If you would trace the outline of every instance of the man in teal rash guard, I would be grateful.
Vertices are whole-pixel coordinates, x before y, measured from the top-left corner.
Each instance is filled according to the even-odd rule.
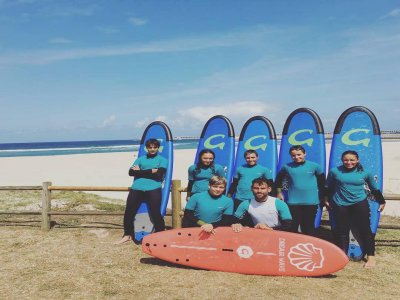
[[[302,233],[309,235],[315,235],[315,231],[314,222],[319,204],[324,202],[325,186],[325,176],[324,171],[319,164],[305,160],[306,152],[304,148],[298,144],[290,148],[289,152],[293,161],[283,166],[279,172],[276,179],[276,184],[278,188],[278,192],[277,197],[282,200],[286,200],[293,218],[291,232],[297,232],[299,225]],[[288,179],[288,199],[284,199],[281,190],[284,177]]]
[[[242,226],[250,226],[258,229],[271,230],[278,230],[289,231],[292,218],[287,204],[279,199],[268,195],[271,191],[272,181],[264,178],[258,178],[253,180],[251,187],[253,198],[249,201],[243,201],[239,206],[234,215],[232,227],[233,231],[238,232],[242,231]]]
[[[209,233],[215,233],[215,228],[219,226],[229,226],[231,223],[231,219],[233,212],[233,200],[223,195],[227,183],[225,178],[221,176],[213,176],[209,181],[209,190],[204,192],[194,194],[189,200],[186,205],[182,222],[182,227],[201,227],[202,230]]]
[[[228,196],[235,194],[234,205],[234,211],[244,201],[250,201],[254,197],[251,189],[252,181],[257,178],[263,177],[267,179],[272,179],[272,174],[271,170],[266,167],[257,164],[258,158],[258,153],[254,150],[248,150],[244,152],[244,157],[246,161],[246,164],[237,168],[234,176],[233,181],[229,189]]]
[[[161,214],[160,209],[162,198],[162,193],[161,186],[166,172],[167,164],[167,160],[157,153],[161,143],[155,139],[148,139],[145,144],[147,150],[147,154],[139,157],[135,160],[132,166],[129,170],[129,175],[135,177],[130,191],[127,198],[127,202],[124,217],[124,236],[115,244],[122,244],[131,241],[134,233],[134,229],[133,222],[137,212],[142,202],[146,202],[149,210],[149,214],[154,224],[155,231],[157,232],[166,230],[164,220]]]

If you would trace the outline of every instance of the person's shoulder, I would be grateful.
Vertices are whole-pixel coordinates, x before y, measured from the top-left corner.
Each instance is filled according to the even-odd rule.
[[[222,165],[218,164],[214,164],[214,168],[218,169],[222,169],[223,170],[224,169]]]
[[[188,169],[189,170],[194,170],[196,166],[197,165],[193,164],[189,166]]]

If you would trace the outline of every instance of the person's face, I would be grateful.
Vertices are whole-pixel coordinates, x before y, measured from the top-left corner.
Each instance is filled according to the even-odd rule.
[[[148,148],[147,146],[146,148],[148,152],[148,154],[152,155],[156,154],[159,148],[157,145],[153,144],[149,144]]]
[[[222,195],[225,189],[225,185],[223,184],[212,184],[214,185],[209,185],[209,192],[211,195],[216,197]]]
[[[359,163],[359,159],[355,155],[351,154],[347,154],[342,157],[342,162],[345,168],[351,169],[355,167]]]
[[[307,155],[300,150],[292,150],[290,153],[292,160],[296,163],[301,163],[305,161],[305,156]]]
[[[256,165],[256,164],[258,160],[258,156],[254,153],[250,153],[245,156],[246,163],[250,166],[252,166]]]
[[[255,200],[259,202],[266,199],[268,195],[269,192],[271,192],[271,187],[269,187],[266,183],[261,184],[256,183],[252,185],[252,191],[255,197]]]
[[[205,153],[200,157],[202,165],[206,166],[210,166],[212,163],[214,159],[214,157],[212,153]]]

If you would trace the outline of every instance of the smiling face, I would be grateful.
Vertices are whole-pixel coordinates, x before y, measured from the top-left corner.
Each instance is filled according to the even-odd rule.
[[[246,162],[249,166],[253,166],[257,164],[258,158],[258,156],[254,153],[250,153],[246,154],[245,158]]]
[[[301,163],[305,161],[305,158],[306,154],[301,150],[292,150],[290,153],[291,157],[293,161],[293,162],[297,163]]]
[[[342,158],[342,162],[344,167],[348,169],[352,169],[356,167],[359,162],[359,158],[356,155],[352,154],[348,153],[350,154],[345,154]]]
[[[214,155],[211,153],[204,153],[200,158],[201,164],[205,166],[209,166],[213,163],[214,159]]]
[[[268,193],[271,192],[271,187],[267,185],[269,184],[263,183],[254,183],[251,188],[254,195],[256,201],[258,202],[262,202],[266,200],[268,196]]]
[[[217,197],[223,194],[226,186],[222,183],[218,184],[215,184],[209,185],[209,192],[212,196]]]

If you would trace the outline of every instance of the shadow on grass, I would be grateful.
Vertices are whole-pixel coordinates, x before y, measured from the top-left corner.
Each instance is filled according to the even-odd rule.
[[[165,261],[164,261],[160,259],[149,257],[151,258],[141,258],[140,261],[141,263],[151,265],[160,266],[164,266],[176,268],[185,269],[200,270],[202,270],[198,268],[181,265]]]

